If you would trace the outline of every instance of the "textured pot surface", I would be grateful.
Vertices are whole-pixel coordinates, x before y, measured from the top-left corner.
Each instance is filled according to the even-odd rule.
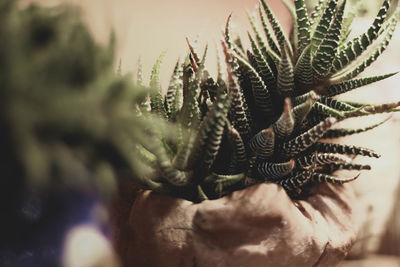
[[[119,252],[127,266],[230,266],[332,266],[338,263],[349,251],[356,237],[359,224],[357,210],[354,205],[357,201],[350,185],[343,186],[321,185],[318,189],[319,194],[300,201],[292,201],[281,188],[274,184],[259,184],[216,200],[207,201],[197,204],[184,200],[156,194],[146,191],[139,194],[132,206],[129,217],[125,222],[126,233],[121,235],[119,247],[123,247],[124,251]]]

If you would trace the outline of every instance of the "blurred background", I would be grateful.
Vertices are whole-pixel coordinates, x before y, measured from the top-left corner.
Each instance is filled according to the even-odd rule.
[[[116,60],[120,60],[123,73],[136,73],[139,57],[143,65],[144,80],[148,81],[153,63],[162,51],[167,51],[161,70],[161,81],[165,89],[177,58],[186,56],[187,51],[186,36],[202,50],[206,44],[210,45],[207,66],[211,73],[216,73],[216,51],[227,17],[232,13],[232,29],[246,40],[247,31],[251,29],[245,12],[255,12],[258,0],[219,0],[209,1],[187,0],[171,0],[167,1],[153,0],[37,0],[22,0],[20,5],[27,5],[33,1],[46,6],[54,6],[66,3],[80,6],[85,20],[98,41],[104,43],[108,41],[111,30],[115,31],[117,39],[117,53]],[[373,131],[345,140],[344,143],[370,147],[384,156],[379,160],[372,160],[367,163],[372,165],[372,171],[363,174],[354,184],[361,203],[358,212],[363,226],[358,239],[348,260],[340,266],[400,266],[400,229],[400,188],[399,184],[400,170],[400,120],[398,115],[394,115],[390,122]],[[396,76],[389,79],[345,95],[346,100],[367,101],[378,103],[388,102],[400,99],[400,77]],[[111,248],[101,234],[89,230],[75,233],[71,239],[65,256],[68,266],[92,266],[88,264],[68,262],[68,260],[76,259],[80,249],[76,250],[81,234],[88,244],[82,247],[98,246],[101,253],[93,252],[93,258],[102,259],[107,255],[114,257]],[[398,29],[387,51],[363,75],[387,73],[400,70],[400,35]],[[360,12],[361,17],[355,21],[352,34],[356,35],[369,27],[382,1],[374,0],[362,0]],[[289,31],[291,18],[287,10],[279,0],[269,0],[270,4],[287,31]],[[371,120],[378,121],[385,116],[379,116],[366,119],[361,123],[371,124]],[[83,253],[81,259],[86,259],[88,254]]]

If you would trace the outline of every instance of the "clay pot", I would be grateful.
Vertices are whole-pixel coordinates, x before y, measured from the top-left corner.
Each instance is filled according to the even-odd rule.
[[[120,231],[117,247],[125,266],[157,266],[170,267],[186,266],[207,267],[212,266],[229,267],[252,266],[333,266],[345,257],[354,242],[359,226],[356,205],[357,201],[350,185],[336,185],[322,184],[317,189],[318,193],[305,200],[293,201],[289,198],[283,189],[275,184],[263,183],[235,192],[225,197],[196,204],[188,201],[145,191],[138,194]]]

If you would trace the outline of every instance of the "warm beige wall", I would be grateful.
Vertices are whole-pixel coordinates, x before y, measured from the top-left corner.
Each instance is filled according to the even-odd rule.
[[[86,18],[97,37],[101,40],[106,40],[111,28],[115,29],[118,39],[118,58],[122,58],[122,67],[124,72],[135,71],[139,55],[143,60],[145,78],[148,77],[151,67],[158,56],[163,50],[168,50],[162,69],[162,81],[164,85],[168,82],[172,68],[177,58],[186,54],[187,48],[185,37],[199,38],[205,43],[210,44],[208,63],[208,67],[211,71],[215,71],[215,49],[214,42],[221,38],[221,31],[229,14],[233,11],[233,25],[243,38],[247,41],[246,31],[250,29],[245,10],[254,11],[258,0],[170,0],[166,1],[160,0],[35,0],[38,2],[49,5],[55,5],[59,3],[73,3],[82,7]],[[277,13],[287,26],[291,18],[281,1],[270,0],[273,9]]]

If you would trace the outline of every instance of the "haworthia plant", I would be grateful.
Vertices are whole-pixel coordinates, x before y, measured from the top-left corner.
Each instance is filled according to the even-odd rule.
[[[386,19],[391,0],[384,0],[375,20],[366,32],[351,40],[347,40],[353,15],[346,7],[348,1],[329,0],[319,1],[313,12],[309,12],[304,0],[285,1],[293,19],[295,28],[291,37],[286,36],[276,17],[265,1],[261,0],[259,9],[260,29],[255,17],[249,15],[254,37],[249,33],[250,48],[245,48],[241,42],[236,41],[230,27],[231,15],[227,21],[222,43],[222,50],[225,57],[227,80],[222,79],[222,68],[220,63],[218,79],[213,79],[205,69],[203,61],[189,42],[190,52],[183,66],[176,65],[164,103],[158,93],[159,87],[154,76],[152,84],[157,85],[151,100],[152,112],[161,116],[174,124],[184,138],[169,139],[155,135],[168,151],[152,155],[157,190],[195,201],[217,198],[255,183],[274,182],[283,187],[291,197],[297,197],[310,191],[306,189],[317,183],[345,183],[356,179],[358,175],[347,178],[335,177],[333,171],[340,170],[370,170],[370,165],[355,164],[351,161],[356,155],[379,158],[379,154],[367,148],[331,143],[329,139],[360,133],[374,129],[384,122],[362,128],[344,129],[335,127],[336,122],[350,118],[397,111],[400,102],[377,105],[336,100],[335,96],[390,77],[396,73],[378,75],[371,77],[356,77],[376,60],[390,42],[398,20],[398,10]],[[182,106],[174,104],[180,95],[184,95]],[[153,73],[157,73],[160,62],[156,62]],[[179,74],[180,66],[184,73]]]

